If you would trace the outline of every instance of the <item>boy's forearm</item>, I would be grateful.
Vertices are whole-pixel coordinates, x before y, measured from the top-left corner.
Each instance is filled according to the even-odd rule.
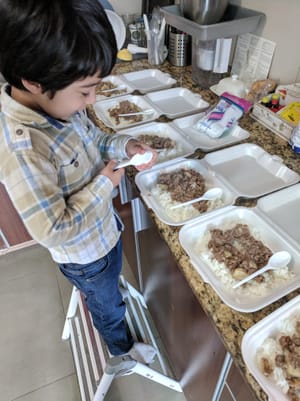
[[[102,137],[98,143],[98,147],[102,156],[103,160],[108,160],[115,159],[119,160],[124,159],[128,157],[126,150],[126,146],[129,140],[133,139],[131,136],[122,134],[116,134],[114,135],[106,135]]]

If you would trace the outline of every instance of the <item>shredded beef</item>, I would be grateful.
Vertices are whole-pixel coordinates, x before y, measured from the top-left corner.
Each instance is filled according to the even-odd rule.
[[[142,134],[137,137],[139,141],[155,149],[173,149],[175,146],[175,141],[167,137],[161,137],[157,135],[152,135]]]
[[[98,85],[96,93],[102,95],[106,97],[115,96],[120,94],[127,93],[126,87],[125,89],[117,89],[113,91],[107,92],[105,91],[117,88],[117,85],[116,85],[109,81],[103,81]]]
[[[277,340],[281,350],[280,352],[275,354],[275,361],[273,358],[273,354],[271,358],[262,357],[261,362],[261,369],[265,376],[270,376],[273,372],[274,366],[272,362],[273,360],[275,362],[275,366],[282,369],[285,378],[289,386],[289,389],[287,394],[290,401],[300,401],[299,393],[300,389],[300,343],[299,332],[300,322],[298,319],[295,325],[295,333],[291,335],[281,335]]]
[[[128,101],[129,100],[125,100],[120,102],[118,106],[111,108],[108,110],[109,114],[109,116],[115,119],[116,123],[117,126],[121,123],[120,118],[132,122],[139,122],[143,120],[143,115],[136,115],[124,116],[120,117],[119,115],[121,114],[134,113],[142,111],[140,107],[133,103]]]
[[[178,202],[183,202],[191,200],[202,196],[205,191],[205,180],[203,176],[198,172],[192,169],[185,168],[169,173],[162,173],[158,178],[157,183],[164,186],[164,189],[169,192],[172,200]],[[202,213],[207,211],[208,205],[208,201],[201,201],[193,204],[193,205],[198,211]]]
[[[243,224],[237,224],[232,229],[224,230],[216,228],[210,230],[211,238],[208,243],[208,247],[212,253],[214,258],[220,263],[224,263],[231,272],[234,278],[239,280],[245,277],[266,265],[269,259],[272,255],[272,251],[261,242],[252,236],[247,225]],[[258,276],[255,281],[264,281],[263,276]]]

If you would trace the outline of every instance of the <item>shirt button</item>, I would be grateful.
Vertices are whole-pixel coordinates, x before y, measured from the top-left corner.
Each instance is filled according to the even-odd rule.
[[[74,165],[76,168],[79,166],[79,162],[77,161],[76,162],[75,160]]]
[[[19,136],[23,135],[23,130],[19,128],[19,129],[16,130],[16,134]]]

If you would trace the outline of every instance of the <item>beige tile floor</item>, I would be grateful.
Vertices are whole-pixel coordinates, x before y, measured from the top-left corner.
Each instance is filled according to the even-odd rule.
[[[52,261],[47,251],[37,245],[0,256],[0,306],[0,401],[81,401],[69,342],[62,342],[61,337],[66,312],[71,292],[71,287]],[[106,397],[106,401],[133,401],[137,400],[166,401],[185,401],[184,396],[155,383],[136,375],[116,378]],[[129,281],[134,279],[126,265],[126,273]]]
[[[0,318],[0,356],[0,401],[52,401],[56,400],[69,401],[79,401],[78,387],[69,343],[61,341],[61,334],[65,316],[62,297],[65,297],[66,305],[69,294],[69,288],[60,278],[55,264],[51,261],[47,251],[38,246],[35,246],[0,256],[0,303],[1,307]],[[67,396],[63,396],[65,392]]]

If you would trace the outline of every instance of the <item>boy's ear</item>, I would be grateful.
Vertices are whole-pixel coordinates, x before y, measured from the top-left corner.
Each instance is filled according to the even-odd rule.
[[[22,83],[23,85],[30,93],[35,94],[40,94],[42,91],[41,85],[38,83],[30,81],[23,79],[22,78]]]

